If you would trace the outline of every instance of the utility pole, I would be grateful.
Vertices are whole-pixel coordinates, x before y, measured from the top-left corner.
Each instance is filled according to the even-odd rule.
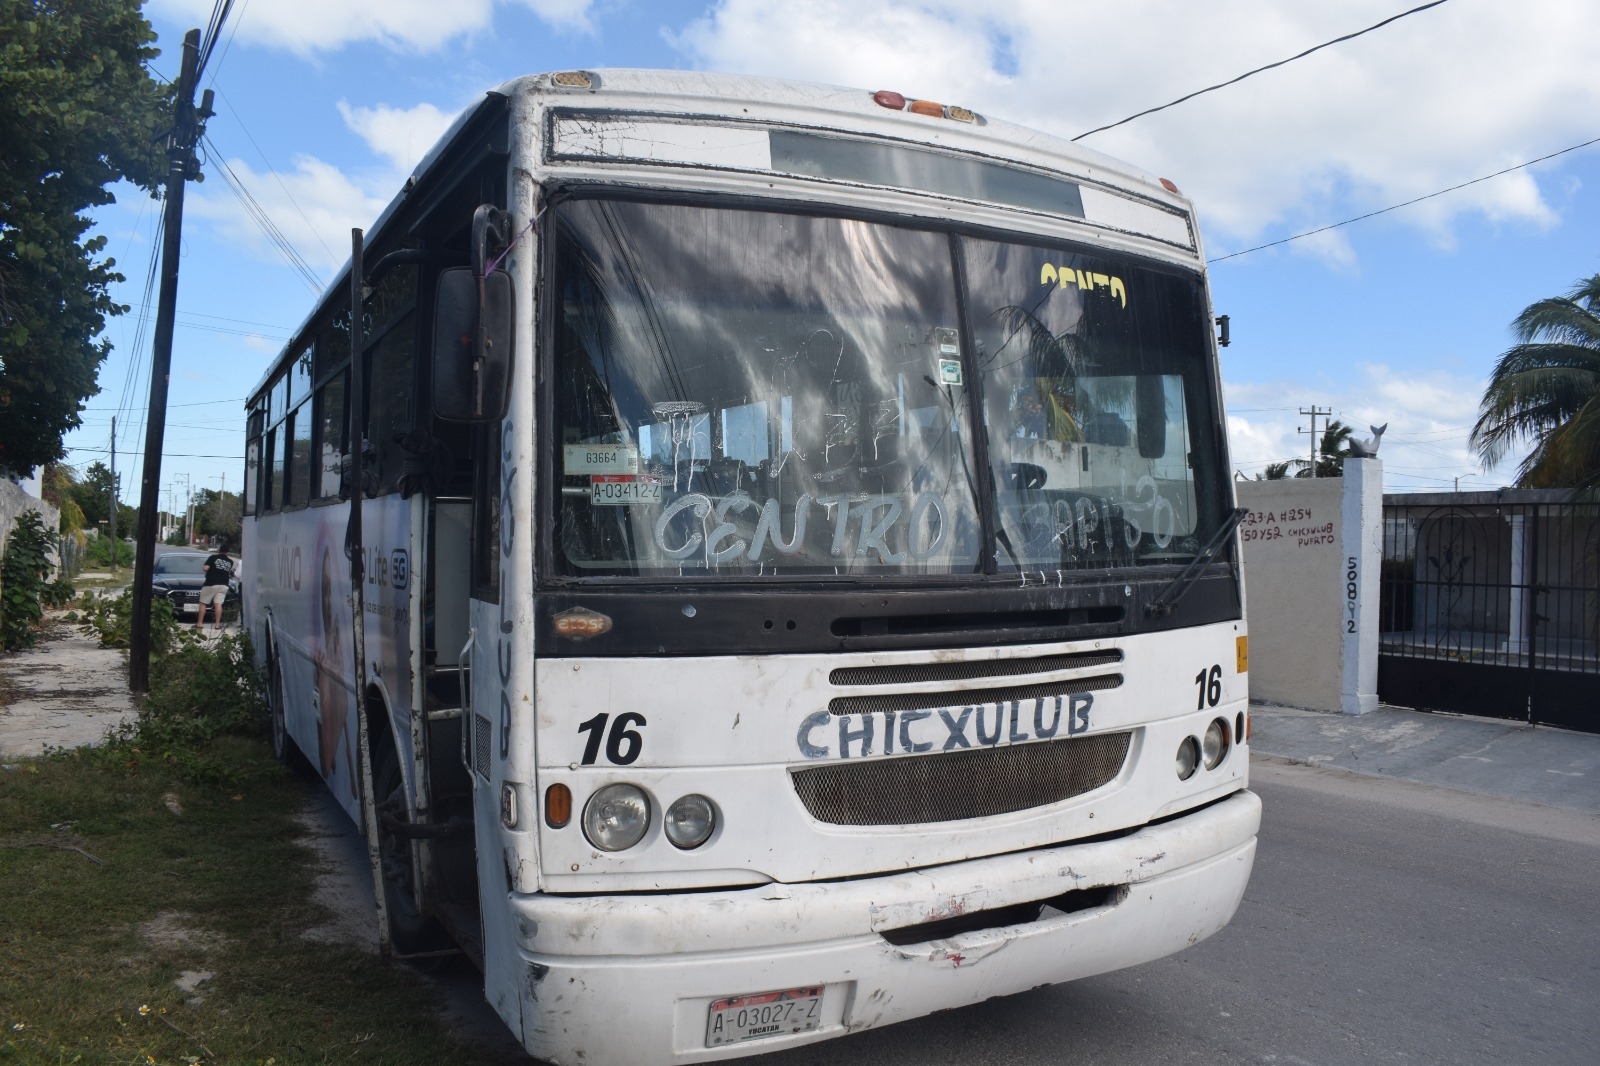
[[[110,566],[113,576],[117,571],[117,553],[116,526],[118,502],[118,489],[116,473],[116,415],[111,418],[110,463],[111,478],[110,483],[109,532]]]
[[[193,101],[199,72],[200,30],[192,29],[184,37],[181,70],[174,103],[173,125],[167,136],[168,167],[165,184],[165,206],[159,299],[151,367],[151,377],[137,533],[129,655],[129,687],[134,692],[147,692],[149,683],[150,626],[158,499],[180,260],[184,195],[187,181],[200,177],[194,149],[202,134],[204,123],[212,114],[212,90],[206,90],[198,110]]]
[[[1297,430],[1297,432],[1310,434],[1311,441],[1310,448],[1310,476],[1313,478],[1317,477],[1317,470],[1319,439],[1316,432],[1316,421],[1318,417],[1331,416],[1331,409],[1319,409],[1314,403],[1310,410],[1300,409],[1298,414],[1310,416],[1311,428],[1307,430],[1303,428]]]

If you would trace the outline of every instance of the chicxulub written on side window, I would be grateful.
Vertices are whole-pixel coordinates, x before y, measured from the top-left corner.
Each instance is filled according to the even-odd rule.
[[[962,240],[977,347],[969,360],[960,350],[956,275],[949,236],[847,219],[578,199],[556,209],[558,485],[554,551],[565,575],[722,576],[955,575],[980,573],[987,550],[1001,572],[1166,562],[1192,556],[1217,521],[1215,458],[1189,429],[1205,423],[1205,318],[1198,280],[1057,250]],[[984,546],[968,373],[983,375],[997,542]]]

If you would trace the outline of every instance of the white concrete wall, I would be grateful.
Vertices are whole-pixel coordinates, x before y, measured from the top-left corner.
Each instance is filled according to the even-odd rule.
[[[0,553],[9,537],[15,519],[26,510],[34,510],[43,514],[45,527],[51,531],[59,529],[59,511],[55,506],[28,493],[8,478],[0,477]]]
[[[1241,527],[1250,642],[1250,694],[1253,699],[1286,706],[1336,712],[1341,710],[1341,629],[1336,611],[1342,610],[1341,546],[1339,532],[1344,491],[1343,478],[1236,482],[1238,504],[1252,511]]]
[[[1342,478],[1237,482],[1237,501],[1252,512],[1241,528],[1250,636],[1251,698],[1292,707],[1360,715],[1377,707],[1378,610],[1382,541],[1382,465],[1377,459],[1349,459]]]

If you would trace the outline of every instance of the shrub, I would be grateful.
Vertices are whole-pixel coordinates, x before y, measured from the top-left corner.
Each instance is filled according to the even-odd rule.
[[[130,643],[133,594],[131,587],[115,597],[99,596],[87,591],[76,603],[84,612],[81,624],[87,632],[98,637],[101,646],[109,648],[128,648]],[[193,643],[193,638],[180,623],[170,603],[164,597],[152,600],[150,649],[153,656],[164,656],[185,643]]]
[[[44,586],[41,590],[41,602],[45,607],[56,609],[68,606],[74,598],[75,590],[72,582],[69,578],[62,576]]]
[[[9,651],[30,647],[35,643],[37,626],[42,617],[41,596],[52,566],[47,555],[56,540],[56,533],[45,528],[42,517],[37,511],[27,510],[17,517],[0,562],[0,646]]]
[[[83,556],[87,563],[97,568],[109,568],[111,564],[111,550],[112,540],[107,536],[98,536],[89,540]],[[132,567],[134,559],[134,550],[131,542],[118,538],[116,542],[116,557],[118,567]]]

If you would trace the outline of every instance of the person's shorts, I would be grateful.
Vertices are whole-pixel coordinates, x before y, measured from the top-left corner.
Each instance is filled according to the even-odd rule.
[[[225,584],[202,586],[199,595],[199,601],[202,607],[216,603],[220,603],[224,601],[228,588]]]

